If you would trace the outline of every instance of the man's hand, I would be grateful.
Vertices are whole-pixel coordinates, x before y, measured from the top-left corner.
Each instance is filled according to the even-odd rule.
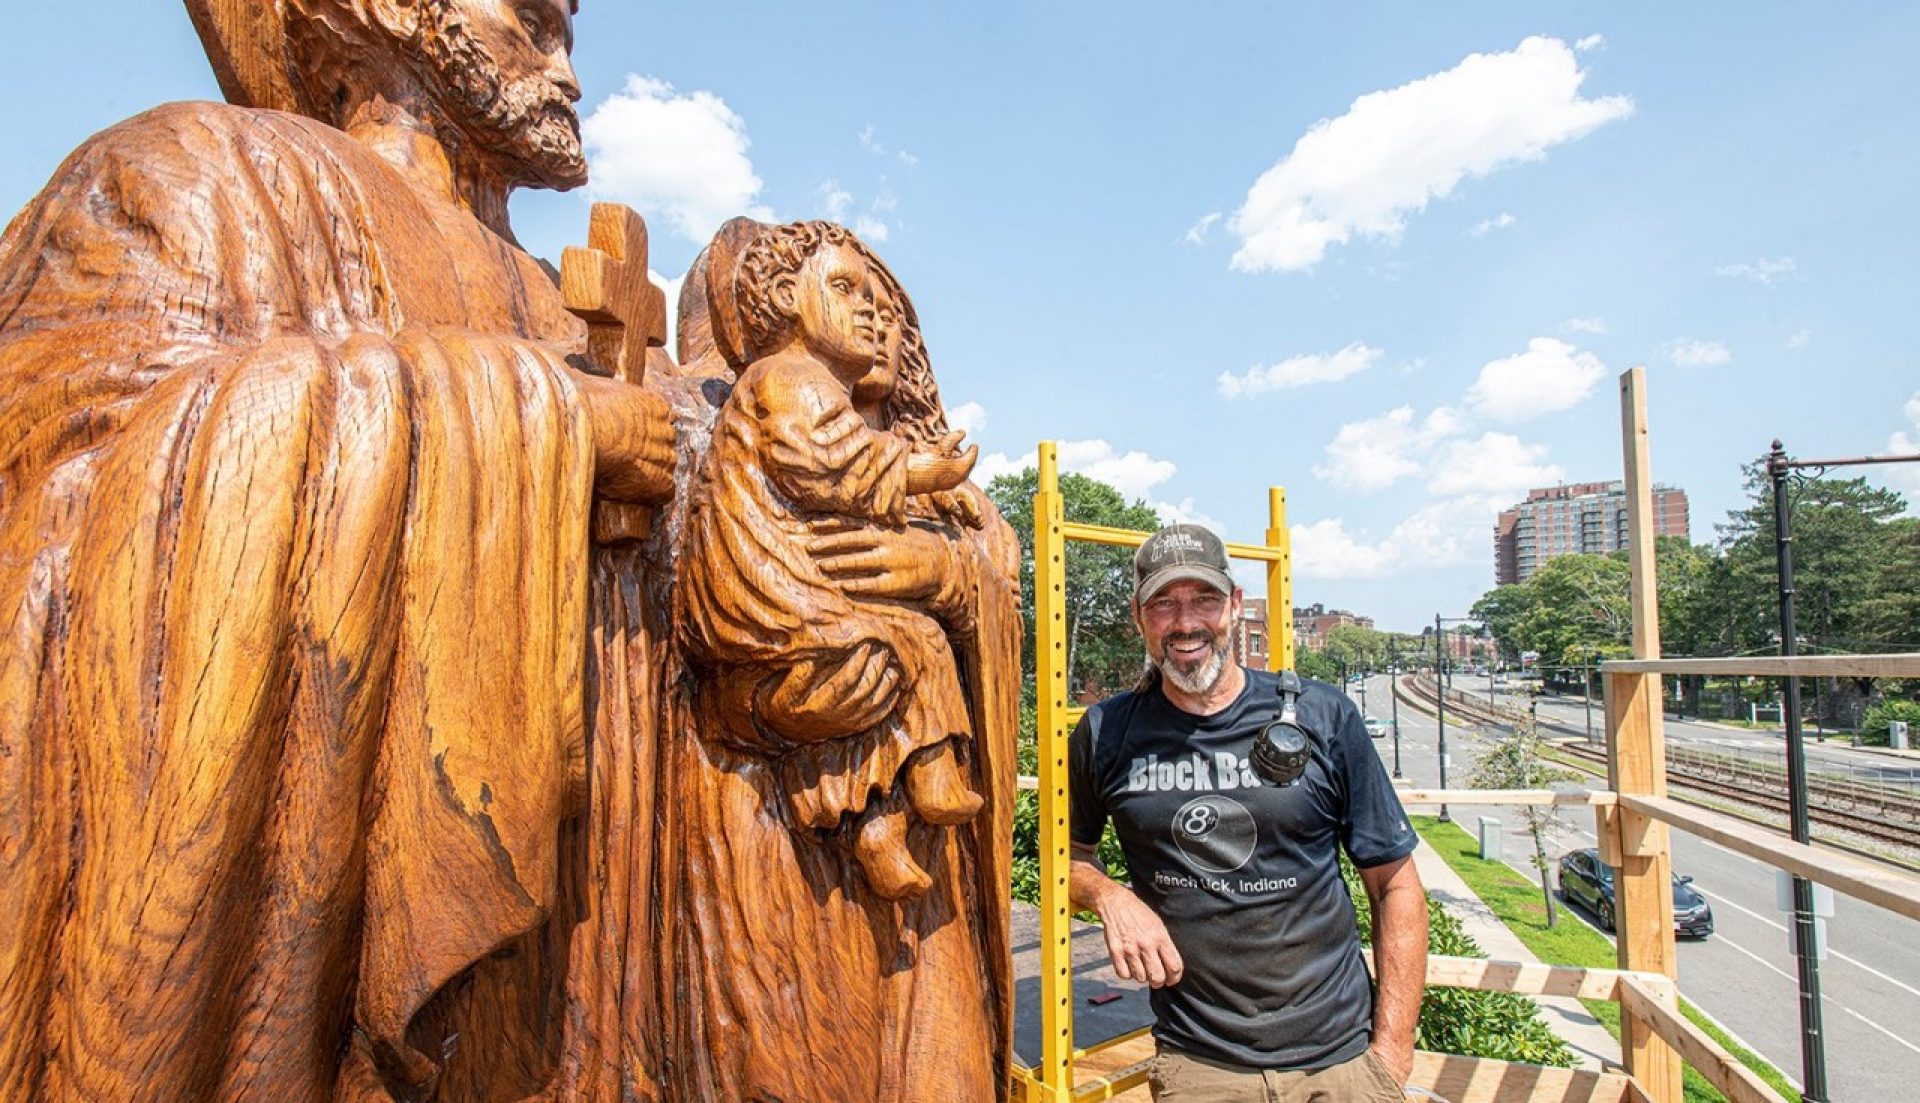
[[[1102,893],[1095,908],[1102,921],[1108,951],[1116,973],[1120,978],[1145,982],[1152,988],[1169,987],[1178,983],[1184,972],[1183,961],[1162,920],[1127,887],[1109,881],[1111,888]]]
[[[1396,1081],[1404,1088],[1411,1074],[1413,1057],[1413,1048],[1410,1042],[1403,1046],[1395,1045],[1389,1046],[1376,1043],[1372,1048],[1383,1064],[1393,1075]]]

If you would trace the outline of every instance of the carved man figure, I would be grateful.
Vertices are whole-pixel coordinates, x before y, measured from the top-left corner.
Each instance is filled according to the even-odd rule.
[[[586,765],[583,677],[589,597],[587,516],[593,496],[656,502],[666,494],[672,442],[657,398],[568,366],[586,343],[546,270],[516,246],[506,222],[512,188],[582,183],[567,0],[189,0],[233,106],[173,104],[105,131],[75,152],[0,239],[0,924],[0,1099],[19,1100],[425,1099],[457,1079],[457,1098],[512,1099],[552,1090],[556,1047],[525,1024],[560,1030],[558,1012],[517,1018],[512,1000],[546,1001],[569,968],[558,909],[565,826],[579,809]],[[446,1004],[477,961],[526,960],[525,982],[469,1021]]]

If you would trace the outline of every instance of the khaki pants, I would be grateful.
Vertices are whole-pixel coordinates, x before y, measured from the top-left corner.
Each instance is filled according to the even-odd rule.
[[[1162,1046],[1153,1061],[1149,1083],[1155,1103],[1402,1103],[1404,1092],[1391,1073],[1371,1049],[1344,1063],[1315,1070],[1281,1071],[1242,1067],[1196,1056]]]

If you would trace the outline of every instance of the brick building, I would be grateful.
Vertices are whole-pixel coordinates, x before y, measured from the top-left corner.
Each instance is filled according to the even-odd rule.
[[[1569,553],[1604,554],[1629,546],[1627,503],[1623,482],[1617,480],[1529,489],[1526,500],[1499,514],[1494,533],[1495,584],[1526,582],[1547,559]],[[1656,485],[1653,490],[1655,534],[1690,538],[1689,504],[1684,490]]]
[[[1350,625],[1371,629],[1375,626],[1372,618],[1337,609],[1329,610],[1319,603],[1306,607],[1295,607],[1292,611],[1296,652],[1317,652],[1325,646],[1327,633],[1337,626]]]
[[[1257,669],[1267,669],[1270,651],[1270,637],[1267,616],[1267,599],[1261,598],[1245,597],[1240,621],[1234,627],[1234,648],[1243,665]]]

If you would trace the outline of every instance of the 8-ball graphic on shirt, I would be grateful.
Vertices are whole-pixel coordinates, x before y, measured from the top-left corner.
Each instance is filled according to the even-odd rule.
[[[1257,838],[1257,828],[1252,814],[1237,800],[1217,794],[1208,794],[1186,802],[1174,815],[1172,835],[1189,865],[1202,872],[1220,874],[1236,871],[1251,858]]]

